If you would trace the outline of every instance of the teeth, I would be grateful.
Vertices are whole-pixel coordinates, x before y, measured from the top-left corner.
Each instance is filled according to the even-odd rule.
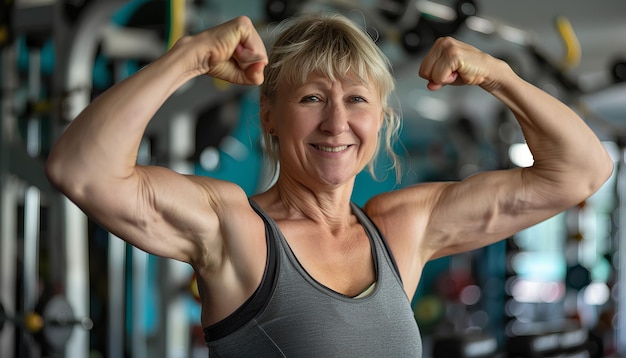
[[[316,145],[316,149],[327,152],[339,152],[344,150],[348,148],[348,146],[346,145],[335,147],[328,147],[324,146]]]

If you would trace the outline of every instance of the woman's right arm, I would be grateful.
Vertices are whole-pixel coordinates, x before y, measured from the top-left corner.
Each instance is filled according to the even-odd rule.
[[[139,145],[148,123],[165,100],[184,83],[198,75],[207,75],[238,84],[259,85],[263,80],[263,69],[267,62],[265,47],[249,19],[243,16],[216,27],[180,39],[172,49],[144,68],[100,95],[71,123],[53,147],[46,164],[47,175],[55,186],[94,220],[113,233],[135,246],[150,253],[192,263],[201,257],[205,260],[221,251],[221,229],[220,220],[225,200],[246,201],[246,196],[236,185],[204,177],[184,176],[163,167],[138,166],[136,160]]]

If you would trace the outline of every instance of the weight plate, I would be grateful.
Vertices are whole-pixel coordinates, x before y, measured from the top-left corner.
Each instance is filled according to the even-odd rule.
[[[45,306],[43,313],[44,325],[42,330],[42,334],[46,342],[53,351],[62,351],[66,343],[70,337],[75,323],[74,313],[71,307],[65,298],[61,296],[53,296]]]

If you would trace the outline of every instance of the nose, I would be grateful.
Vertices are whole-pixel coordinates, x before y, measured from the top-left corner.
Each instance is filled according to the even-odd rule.
[[[348,121],[347,110],[344,103],[340,102],[330,102],[326,107],[324,113],[324,117],[320,125],[320,129],[324,132],[328,133],[332,135],[336,135],[344,132],[349,129],[349,125]]]

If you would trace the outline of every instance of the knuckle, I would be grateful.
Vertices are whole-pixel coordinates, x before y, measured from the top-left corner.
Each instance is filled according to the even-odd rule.
[[[442,36],[437,40],[442,46],[446,47],[450,47],[454,46],[455,42],[456,42],[454,38],[451,36]]]
[[[248,16],[242,15],[241,15],[236,18],[236,21],[239,26],[246,27],[247,27],[253,24],[251,20]]]

